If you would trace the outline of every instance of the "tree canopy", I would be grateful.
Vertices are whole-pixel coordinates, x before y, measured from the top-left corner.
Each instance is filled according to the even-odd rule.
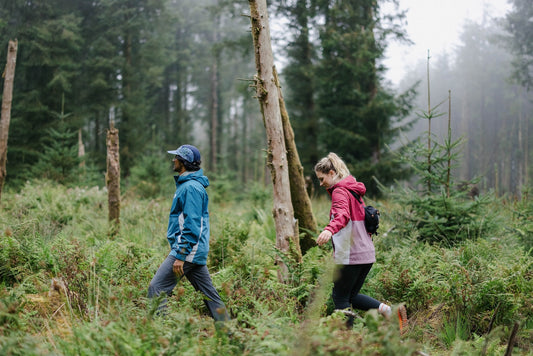
[[[47,162],[56,148],[50,142],[65,134],[80,133],[85,150],[85,174],[71,174],[65,183],[103,184],[102,173],[105,169],[105,133],[111,121],[120,131],[120,153],[124,182],[139,182],[138,177],[129,179],[133,172],[138,175],[146,157],[161,159],[166,151],[186,142],[198,145],[205,165],[213,179],[223,178],[235,185],[253,182],[268,182],[265,166],[265,130],[250,84],[254,74],[252,38],[249,33],[248,4],[226,0],[177,1],[173,0],[68,0],[0,0],[0,58],[5,58],[8,40],[17,38],[19,44],[7,162],[7,186],[19,187],[28,179],[37,175],[36,162]],[[285,64],[278,70],[305,175],[315,178],[312,169],[317,160],[332,150],[343,157],[356,177],[366,183],[372,193],[378,192],[372,177],[387,185],[408,175],[393,159],[389,147],[398,147],[399,131],[409,131],[414,108],[425,108],[422,96],[414,103],[414,84],[423,74],[398,89],[387,83],[383,62],[385,50],[392,40],[407,41],[403,28],[405,13],[398,8],[391,14],[381,13],[384,2],[400,3],[396,0],[371,1],[284,0],[271,2],[273,20],[283,19],[280,38],[273,37],[276,58]],[[506,190],[525,183],[530,173],[530,122],[528,94],[504,85],[514,67],[514,78],[527,89],[530,76],[529,19],[527,1],[513,0],[514,8],[500,24],[487,24],[487,33],[479,35],[472,24],[464,26],[463,45],[456,49],[456,59],[437,59],[436,84],[442,77],[442,85],[465,100],[454,106],[454,131],[468,135],[466,161],[459,171],[466,179],[489,172],[485,186]],[[489,32],[507,36],[506,47],[488,37]],[[510,176],[507,162],[521,162],[521,168]],[[475,130],[479,119],[489,131]],[[496,166],[494,156],[501,155],[501,163]],[[58,112],[68,113],[67,118],[59,119]],[[502,126],[503,119],[514,123]],[[507,149],[512,160],[503,156]],[[77,146],[76,140],[64,141]],[[519,150],[511,142],[520,142]]]

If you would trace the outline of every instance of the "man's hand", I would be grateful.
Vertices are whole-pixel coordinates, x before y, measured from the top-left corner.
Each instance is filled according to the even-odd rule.
[[[183,269],[184,261],[177,259],[173,264],[173,271],[178,277],[182,277],[184,273]]]
[[[331,239],[332,235],[332,234],[329,230],[325,230],[321,232],[317,239],[317,244],[320,246],[327,242]]]

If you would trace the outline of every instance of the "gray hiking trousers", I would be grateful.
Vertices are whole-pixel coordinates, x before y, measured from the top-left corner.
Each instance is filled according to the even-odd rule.
[[[208,309],[212,318],[216,321],[223,321],[230,320],[225,306],[218,293],[212,284],[211,278],[206,265],[199,265],[187,262],[184,262],[183,268],[185,276],[196,290],[201,292],[204,296],[204,302]],[[151,281],[148,290],[148,297],[151,298],[159,296],[161,292],[165,292],[167,296],[171,296],[173,290],[181,278],[177,277],[173,270],[173,264],[177,259],[173,256],[169,255],[163,262]],[[166,297],[159,306],[160,310],[166,308]]]

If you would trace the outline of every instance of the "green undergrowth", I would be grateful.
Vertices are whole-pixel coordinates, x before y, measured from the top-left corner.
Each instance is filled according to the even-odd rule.
[[[166,226],[171,197],[151,199],[125,194],[121,206],[121,223],[118,235],[109,234],[106,190],[97,188],[68,188],[42,181],[29,183],[19,192],[3,193],[0,224],[0,355],[15,355],[220,355],[408,355],[416,352],[434,355],[504,355],[514,323],[519,324],[513,355],[532,354],[533,332],[533,258],[531,254],[531,204],[526,193],[520,201],[493,200],[501,212],[500,217],[490,217],[495,227],[451,247],[419,241],[416,231],[394,228],[404,222],[394,220],[403,206],[390,201],[371,202],[383,213],[380,234],[374,237],[378,258],[361,292],[396,306],[405,304],[411,323],[402,335],[396,318],[385,319],[374,312],[355,311],[357,315],[352,331],[344,329],[344,314],[334,311],[330,297],[333,268],[330,247],[312,248],[299,263],[287,259],[289,274],[287,283],[279,283],[276,261],[280,257],[275,247],[275,231],[270,198],[259,188],[249,194],[250,199],[211,201],[211,249],[208,264],[214,283],[226,304],[232,319],[224,325],[214,325],[201,298],[187,281],[180,282],[169,300],[169,313],[163,317],[156,314],[157,300],[146,299],[148,283],[168,252]],[[330,201],[321,196],[312,201],[320,227],[326,225]]]

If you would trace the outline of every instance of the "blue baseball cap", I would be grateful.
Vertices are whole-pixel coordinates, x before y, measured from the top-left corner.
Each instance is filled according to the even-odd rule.
[[[199,150],[194,146],[185,144],[187,145],[181,145],[178,149],[171,151],[166,151],[170,154],[176,155],[183,159],[184,160],[190,163],[200,162],[201,158]]]

